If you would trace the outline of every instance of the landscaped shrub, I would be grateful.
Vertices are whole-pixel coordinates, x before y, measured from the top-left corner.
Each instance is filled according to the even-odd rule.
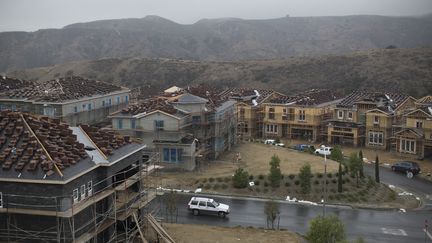
[[[332,176],[332,173],[327,173],[327,177],[330,178],[332,178],[333,174]]]
[[[223,178],[219,177],[215,179],[218,181],[216,182],[223,182]]]
[[[287,182],[285,184],[286,187],[289,187],[291,185],[289,184],[291,183]]]
[[[329,180],[325,180],[325,182],[327,185],[331,182]]]
[[[269,185],[269,184],[266,180],[264,183],[264,187],[268,187]]]
[[[254,181],[254,184],[257,186],[261,185],[260,184],[260,182],[261,181],[258,180]]]
[[[331,193],[336,193],[336,189],[333,188],[331,189],[330,190]]]
[[[228,182],[231,181],[231,177],[226,177],[223,179],[226,184]]]
[[[213,188],[214,190],[218,190],[220,188],[220,184],[216,183],[217,184],[214,184]]]
[[[198,184],[199,182],[199,180],[196,180],[194,184]]]
[[[209,189],[211,188],[211,184],[207,183],[206,185],[205,183],[204,189],[208,190]]]
[[[259,193],[261,190],[258,186],[257,188],[256,186],[255,191]]]
[[[337,181],[334,177],[332,180],[332,183],[336,184],[337,182]]]
[[[319,185],[320,184],[319,180],[315,180],[314,183],[315,185]]]
[[[324,176],[322,175],[324,174],[320,173],[315,174],[317,175],[317,178],[322,178]]]
[[[300,181],[299,180],[295,180],[294,184],[297,185],[301,184],[300,183]]]
[[[198,188],[203,188],[204,186],[203,182],[202,184],[201,182],[198,186]]]
[[[346,178],[345,181],[347,183],[349,183],[351,180],[348,178]]]
[[[235,172],[234,176],[233,177],[233,186],[236,188],[243,188],[247,187],[249,183],[248,177],[248,172],[243,170],[242,168],[238,168]]]
[[[396,200],[396,192],[392,191],[388,194],[388,201],[392,201]]]
[[[209,180],[209,182],[214,182],[216,180],[212,177],[210,177]]]
[[[227,189],[228,187],[228,185],[226,184],[222,184],[221,187],[223,189]]]
[[[268,192],[268,188],[264,188],[263,192],[266,193]]]
[[[293,174],[289,174],[289,176],[288,176],[291,180],[295,178],[295,175]]]
[[[259,180],[263,180],[264,179],[264,175],[262,174],[261,173],[258,177]]]
[[[251,182],[254,178],[254,176],[253,175],[249,175],[249,179]]]
[[[328,198],[330,200],[334,200],[335,197],[333,195],[329,195]]]
[[[207,182],[207,178],[203,178],[202,182],[205,183]]]

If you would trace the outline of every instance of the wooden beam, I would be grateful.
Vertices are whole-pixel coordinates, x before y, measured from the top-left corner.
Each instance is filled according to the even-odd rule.
[[[24,117],[22,113],[20,113],[20,115],[23,120],[23,121],[27,128],[30,132],[36,139],[38,143],[42,148],[43,150],[46,154],[48,158],[52,161],[54,160],[52,158],[44,146],[36,135],[33,130],[29,125]],[[54,161],[54,166],[58,174],[62,177],[63,177],[63,174],[58,167]]]

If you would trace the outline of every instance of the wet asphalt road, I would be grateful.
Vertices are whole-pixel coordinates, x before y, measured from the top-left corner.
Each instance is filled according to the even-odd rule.
[[[381,182],[397,186],[415,194],[423,199],[424,203],[421,209],[413,210],[409,210],[405,213],[398,212],[397,210],[385,210],[385,211],[365,209],[353,209],[345,207],[326,206],[326,213],[335,213],[344,223],[348,238],[352,240],[361,235],[367,242],[375,243],[382,242],[400,243],[423,242],[432,243],[432,239],[423,232],[425,219],[429,221],[429,231],[432,235],[432,183],[418,178],[408,179],[404,174],[394,173],[388,168],[380,167],[380,174]],[[214,225],[231,227],[238,226],[249,226],[265,228],[267,226],[264,212],[265,200],[209,196],[223,203],[230,205],[231,210],[231,214],[224,219],[215,216],[205,215],[193,216],[187,209],[187,203],[192,195],[177,194],[177,223]],[[279,224],[280,228],[304,234],[309,227],[308,222],[313,218],[323,213],[323,206],[303,205],[285,202],[280,202],[280,217]],[[150,205],[150,207],[159,209],[157,216],[163,219],[167,218],[164,202],[164,196],[155,199]],[[365,165],[365,173],[374,177],[374,169],[373,165]]]
[[[432,223],[432,212],[421,210],[402,213],[395,211],[384,211],[330,207],[326,207],[326,213],[335,213],[344,222],[348,239],[354,239],[358,236],[362,236],[366,242],[390,242],[394,243],[425,242],[425,233],[423,232],[424,220],[427,219]],[[266,227],[266,223],[264,211],[265,200],[256,200],[234,199],[226,197],[218,197],[212,196],[215,200],[230,205],[231,213],[224,219],[210,215],[205,215],[193,216],[187,209],[187,204],[191,195],[178,194],[177,197],[177,223],[214,225],[231,227],[240,226]],[[303,234],[307,231],[309,220],[323,213],[322,206],[303,205],[281,202],[280,204],[280,228],[286,229]],[[159,197],[154,200],[151,206],[160,208],[159,214],[155,216],[165,219],[167,218],[163,197]],[[432,242],[428,237],[426,242]]]

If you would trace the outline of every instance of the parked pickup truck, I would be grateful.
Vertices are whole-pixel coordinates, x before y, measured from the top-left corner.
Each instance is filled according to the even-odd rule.
[[[325,155],[327,156],[331,154],[332,148],[333,147],[329,147],[323,146],[315,150],[315,154]]]

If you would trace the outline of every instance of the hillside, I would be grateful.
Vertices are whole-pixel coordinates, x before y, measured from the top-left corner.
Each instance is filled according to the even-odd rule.
[[[0,32],[0,72],[20,69],[46,66],[74,61],[91,60],[106,58],[140,57],[149,58],[180,58],[194,60],[221,61],[234,61],[258,59],[278,59],[296,56],[307,56],[348,53],[359,50],[379,49],[392,45],[402,48],[430,47],[432,42],[432,15],[420,17],[349,16],[337,17],[288,17],[264,20],[247,20],[231,18],[221,19],[204,19],[189,25],[183,25],[153,15],[138,19],[103,20],[94,22],[73,24],[60,29],[46,29],[33,32]]]
[[[171,85],[184,86],[195,83],[207,82],[220,86],[232,86],[270,88],[286,93],[291,94],[311,88],[329,88],[347,92],[362,87],[390,90],[391,89],[399,89],[406,92],[415,97],[432,94],[432,48],[420,48],[418,49],[396,49],[365,51],[342,55],[329,55],[318,57],[302,57],[285,59],[233,62],[196,61],[173,59],[143,59],[139,58],[107,59],[95,61],[76,62],[41,68],[10,72],[8,75],[31,80],[46,80],[67,75],[79,75],[89,78],[95,78],[131,87],[143,86],[148,91],[158,91]]]

